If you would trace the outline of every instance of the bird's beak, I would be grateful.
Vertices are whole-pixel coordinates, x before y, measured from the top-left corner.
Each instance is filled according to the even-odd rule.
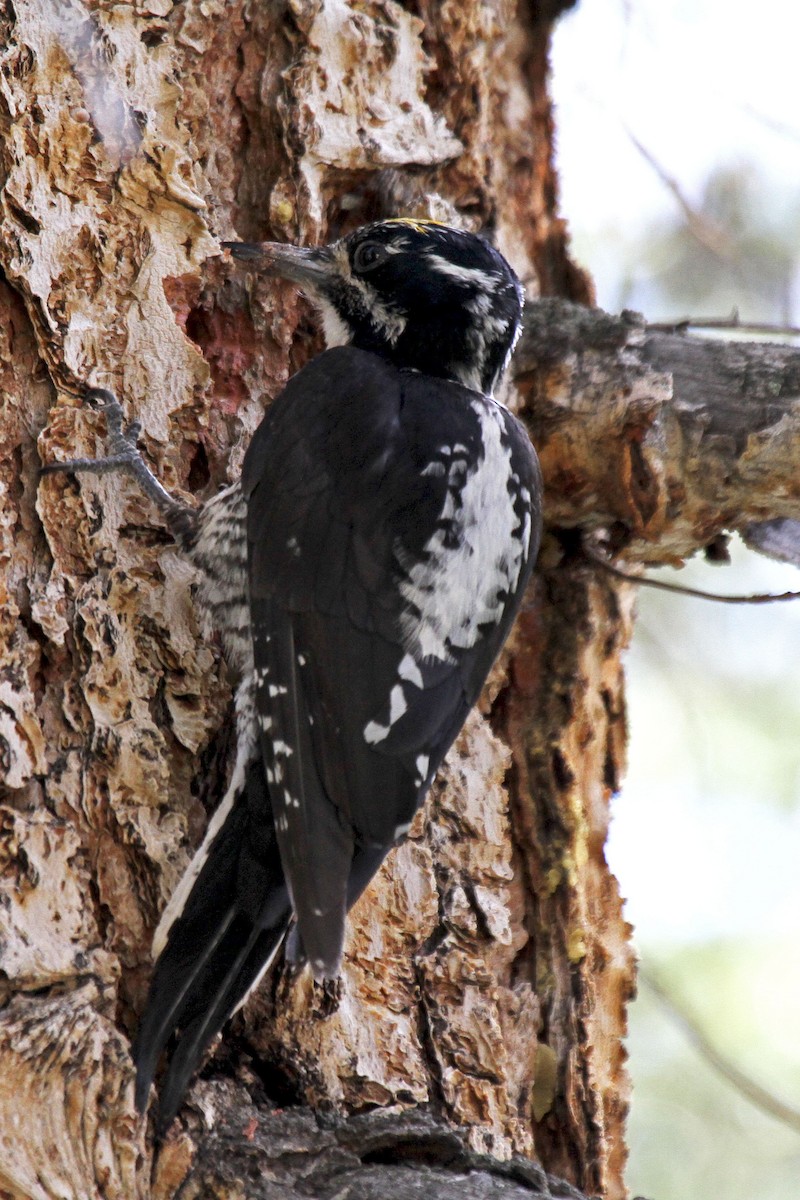
[[[290,280],[304,287],[319,289],[329,282],[332,264],[329,251],[326,247],[314,248],[296,247],[288,244],[267,242],[257,243],[223,242],[222,246],[231,253],[234,258],[261,273]]]

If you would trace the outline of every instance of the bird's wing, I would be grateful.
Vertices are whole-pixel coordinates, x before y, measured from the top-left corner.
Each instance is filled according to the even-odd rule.
[[[342,347],[319,356],[290,381],[255,436],[246,457],[242,482],[248,510],[249,578],[258,719],[279,844],[304,949],[317,975],[336,974],[340,957],[351,865],[356,850],[380,857],[406,829],[446,751],[461,726],[505,634],[506,620],[487,622],[468,645],[447,645],[438,609],[426,615],[426,596],[436,593],[438,560],[431,550],[453,533],[453,450],[465,463],[481,460],[480,425],[461,387],[399,371],[374,355]],[[517,582],[524,587],[531,550],[528,546]],[[461,589],[474,581],[468,571]],[[428,620],[428,636],[418,632]]]

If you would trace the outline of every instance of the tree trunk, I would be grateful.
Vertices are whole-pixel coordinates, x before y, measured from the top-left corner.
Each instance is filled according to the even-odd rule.
[[[289,285],[272,283],[247,290],[218,254],[217,238],[326,241],[368,220],[405,212],[491,230],[531,293],[588,302],[591,288],[569,260],[556,207],[546,53],[552,20],[570,1],[450,0],[292,0],[280,5],[198,0],[108,4],[101,0],[0,0],[0,266],[0,535],[4,568],[0,665],[0,1000],[0,1195],[27,1200],[194,1196],[403,1196],[570,1195],[556,1174],[586,1192],[622,1198],[628,1087],[622,1043],[635,963],[615,881],[603,860],[609,801],[624,771],[625,711],[620,657],[631,633],[633,588],[576,561],[574,529],[610,526],[633,561],[676,559],[732,524],[800,515],[791,480],[770,499],[776,417],[694,427],[672,394],[668,361],[645,354],[636,322],[583,327],[573,308],[532,307],[512,402],[529,419],[546,468],[550,534],[517,630],[413,828],[352,914],[339,997],[277,969],[232,1026],[169,1139],[156,1149],[133,1107],[129,1040],[148,985],[151,934],[220,794],[229,762],[230,692],[218,646],[197,627],[189,572],[144,498],[120,477],[38,477],[39,464],[100,451],[102,424],[70,395],[77,379],[112,387],[143,426],[145,451],[164,485],[186,498],[204,499],[237,475],[249,438],[283,381],[321,345],[307,308]],[[710,436],[717,456],[711,479],[695,466]],[[725,466],[757,465],[726,491]]]

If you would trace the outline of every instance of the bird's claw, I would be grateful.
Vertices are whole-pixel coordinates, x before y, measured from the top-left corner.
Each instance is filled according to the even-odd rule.
[[[110,390],[83,384],[74,393],[92,410],[105,415],[108,433],[109,453],[99,458],[83,458],[45,464],[41,467],[41,474],[86,472],[85,473],[103,474],[113,470],[135,467],[139,463],[144,466],[138,446],[138,440],[142,430],[141,422],[133,421],[124,426],[124,412],[117,398]]]
[[[87,384],[82,384],[77,390],[75,394],[91,407],[99,411],[117,411],[122,417],[122,409],[114,393],[107,389],[97,387]]]
[[[122,407],[114,394],[109,390],[81,384],[74,394],[95,411],[105,415],[107,430],[106,445],[107,453],[99,458],[83,458],[45,464],[40,469],[41,474],[81,472],[98,475],[121,470],[133,477],[162,515],[172,535],[180,545],[187,546],[195,533],[196,517],[193,509],[173,498],[160,483],[146,464],[137,446],[142,430],[141,423],[136,420],[126,423]]]

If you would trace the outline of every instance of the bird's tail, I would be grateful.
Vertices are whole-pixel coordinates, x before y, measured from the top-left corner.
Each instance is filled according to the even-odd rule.
[[[136,1106],[143,1113],[160,1055],[172,1038],[168,1064],[160,1089],[158,1128],[164,1130],[177,1111],[189,1080],[215,1034],[241,1004],[273,960],[283,941],[291,916],[291,905],[281,864],[263,766],[260,759],[250,765],[243,786],[214,821],[190,871],[191,889],[178,888],[179,905],[171,904],[165,939],[155,966],[146,1005],[132,1050],[137,1069]]]

